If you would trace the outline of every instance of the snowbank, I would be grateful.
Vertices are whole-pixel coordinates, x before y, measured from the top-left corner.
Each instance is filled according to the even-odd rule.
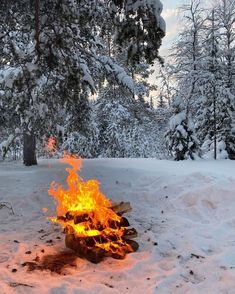
[[[130,255],[123,261],[107,259],[101,264],[95,265],[78,258],[76,262],[76,268],[66,267],[62,276],[48,272],[27,272],[23,265],[25,261],[32,261],[37,255],[39,259],[44,255],[58,252],[64,249],[63,235],[59,227],[46,220],[41,209],[46,206],[54,214],[54,203],[46,193],[52,179],[58,182],[64,181],[66,173],[63,166],[56,160],[39,161],[39,166],[26,168],[19,163],[0,163],[0,201],[7,201],[11,203],[16,215],[10,215],[7,208],[0,209],[0,293],[66,294],[127,293],[140,294],[185,293],[234,293],[235,285],[235,185],[234,162],[228,161],[194,161],[175,162],[150,159],[99,159],[85,161],[82,173],[84,178],[97,178],[101,183],[102,191],[113,200],[130,200],[134,209],[128,216],[129,221],[138,231],[140,248],[138,252]]]

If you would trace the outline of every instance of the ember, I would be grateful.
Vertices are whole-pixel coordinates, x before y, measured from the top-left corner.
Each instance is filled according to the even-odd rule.
[[[130,203],[121,203],[114,205],[100,191],[99,182],[93,179],[85,181],[77,174],[81,167],[81,160],[72,155],[65,154],[61,162],[68,164],[72,167],[65,170],[68,172],[67,183],[68,186],[66,190],[60,185],[53,182],[48,192],[52,196],[57,200],[57,217],[51,218],[52,221],[60,223],[66,234],[65,243],[67,247],[74,250],[79,256],[84,257],[92,262],[97,263],[101,261],[106,256],[110,256],[114,258],[123,259],[127,253],[130,253],[138,249],[138,243],[130,239],[137,236],[136,229],[128,229],[129,223],[127,219],[121,216],[126,212],[131,211]]]

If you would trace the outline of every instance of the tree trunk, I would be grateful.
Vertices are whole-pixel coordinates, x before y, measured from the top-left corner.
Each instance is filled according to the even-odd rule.
[[[23,138],[23,163],[27,166],[37,165],[36,152],[36,141],[34,133],[31,130],[30,134],[29,131],[24,131]]]
[[[213,108],[214,124],[214,158],[216,161],[217,157],[217,120],[216,111],[216,107],[215,86],[213,88],[213,96],[214,94],[213,101]]]

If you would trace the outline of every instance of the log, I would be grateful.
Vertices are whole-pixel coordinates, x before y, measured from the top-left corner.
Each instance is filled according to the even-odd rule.
[[[113,211],[120,215],[124,214],[125,213],[130,212],[132,209],[130,203],[131,202],[120,202],[120,203],[112,205],[111,208]]]
[[[82,257],[84,257],[89,261],[96,264],[102,261],[105,256],[105,250],[101,249],[103,248],[95,247],[91,247],[93,248],[87,248],[87,251],[85,256]]]
[[[129,227],[130,225],[130,224],[127,218],[123,217],[122,217],[120,221],[120,226],[123,227]]]
[[[65,241],[66,247],[71,249],[74,250],[77,255],[83,258],[85,258],[91,262],[96,264],[103,260],[103,259],[105,256],[105,250],[101,248],[95,246],[91,247],[92,246],[87,246],[86,241],[82,242],[81,237],[80,239],[76,238],[73,234],[68,234],[67,236],[66,234]]]
[[[135,252],[139,249],[139,245],[136,241],[128,239],[127,238],[126,242],[129,246],[130,245],[133,250],[133,252]]]
[[[120,221],[110,220],[109,223],[110,228],[115,229],[123,227],[127,227],[130,226],[129,221],[128,222],[127,218],[123,217],[121,217]]]
[[[112,249],[114,250],[110,252],[106,252],[105,256],[108,256],[117,259],[124,259],[126,255],[126,254],[138,251],[139,245],[136,241],[132,240],[124,240],[126,244],[124,245],[120,245],[120,250],[116,252],[115,253],[115,248]]]
[[[74,216],[74,224],[78,224],[84,222],[91,221],[91,219],[88,213],[83,213],[85,214],[79,215]]]
[[[92,247],[96,245],[98,243],[102,244],[103,243],[108,243],[106,242],[110,241],[106,236],[100,235],[95,236],[79,237],[74,234],[69,234],[65,235],[71,236],[72,237],[68,237],[69,242],[75,243],[79,245],[83,245],[88,247]],[[65,243],[67,247],[66,241],[65,239]]]
[[[134,228],[128,229],[130,225],[129,221],[125,217],[121,217],[119,221],[109,220],[108,227],[114,230],[107,230],[107,236],[105,233],[105,228],[100,224],[92,224],[91,214],[85,213],[78,215],[72,213],[74,212],[68,212],[65,216],[57,217],[63,221],[69,220],[73,220],[74,224],[77,224],[85,222],[89,222],[89,229],[94,229],[100,231],[100,234],[94,236],[82,237],[76,236],[73,228],[69,224],[64,230],[66,234],[65,240],[65,244],[67,248],[72,249],[80,258],[85,258],[93,263],[98,263],[103,260],[104,257],[111,257],[117,259],[125,259],[126,254],[137,251],[139,247],[138,243],[132,240],[133,238],[137,237],[137,232]],[[114,204],[110,207],[117,215],[121,216],[125,213],[131,211],[131,207],[130,202],[122,202]],[[116,234],[114,229],[120,229],[124,227],[124,232],[121,238]],[[101,244],[107,245],[103,249]],[[112,242],[108,247],[107,249],[108,242]]]
[[[90,221],[91,219],[88,213],[86,213],[78,215],[72,213],[72,212],[68,212],[64,215],[66,216],[58,216],[57,219],[60,220],[64,221],[65,222],[71,220],[75,221],[74,222],[74,224],[78,224],[84,222]]]
[[[111,247],[109,251],[104,250],[106,249],[101,248],[98,246],[96,246],[95,237],[87,237],[81,238],[76,236],[72,234],[68,234],[65,238],[65,243],[67,248],[72,249],[79,257],[84,258],[85,258],[93,263],[98,263],[103,260],[104,257],[111,257],[115,259],[124,259],[126,255],[126,254],[137,251],[139,247],[138,243],[134,241],[129,239],[125,240],[124,239],[122,240],[126,243],[124,245],[119,242],[113,242],[120,246],[118,251],[115,246]],[[99,244],[104,244],[109,241],[107,240],[99,240]]]
[[[125,240],[128,240],[136,238],[138,235],[138,234],[135,228],[130,228],[132,229],[125,229],[124,235],[121,237]]]
[[[107,255],[106,253],[106,256],[109,256],[115,259],[119,259],[120,260],[125,259],[126,255],[126,253],[124,252],[118,252],[114,253],[111,253],[111,255]]]

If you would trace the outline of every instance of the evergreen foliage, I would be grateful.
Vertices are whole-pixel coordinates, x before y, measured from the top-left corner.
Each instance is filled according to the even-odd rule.
[[[159,59],[158,50],[165,32],[165,24],[161,16],[162,6],[160,1],[147,0],[143,1],[108,1],[64,0],[60,1],[48,0],[21,1],[3,0],[0,4],[0,104],[3,111],[7,115],[1,116],[1,121],[12,121],[13,112],[16,117],[14,128],[19,127],[20,131],[16,134],[28,138],[32,138],[32,142],[45,136],[56,133],[59,126],[66,130],[66,135],[71,142],[78,141],[79,149],[83,156],[94,156],[95,152],[89,145],[96,144],[92,141],[93,135],[96,131],[95,124],[92,120],[92,110],[90,106],[89,97],[95,94],[105,82],[111,82],[129,90],[133,95],[137,91],[134,80],[129,73],[129,68],[125,69],[124,64],[128,63],[133,67],[140,63],[152,63],[155,59]],[[116,54],[109,54],[106,49],[107,39],[113,48],[113,52],[128,52],[123,63],[119,63]],[[24,156],[35,152],[33,143],[30,149],[24,148]],[[36,157],[33,153],[30,162],[25,159],[27,165],[36,164]],[[1,134],[4,138],[12,133],[8,127],[7,135]],[[23,143],[28,143],[26,138]]]

